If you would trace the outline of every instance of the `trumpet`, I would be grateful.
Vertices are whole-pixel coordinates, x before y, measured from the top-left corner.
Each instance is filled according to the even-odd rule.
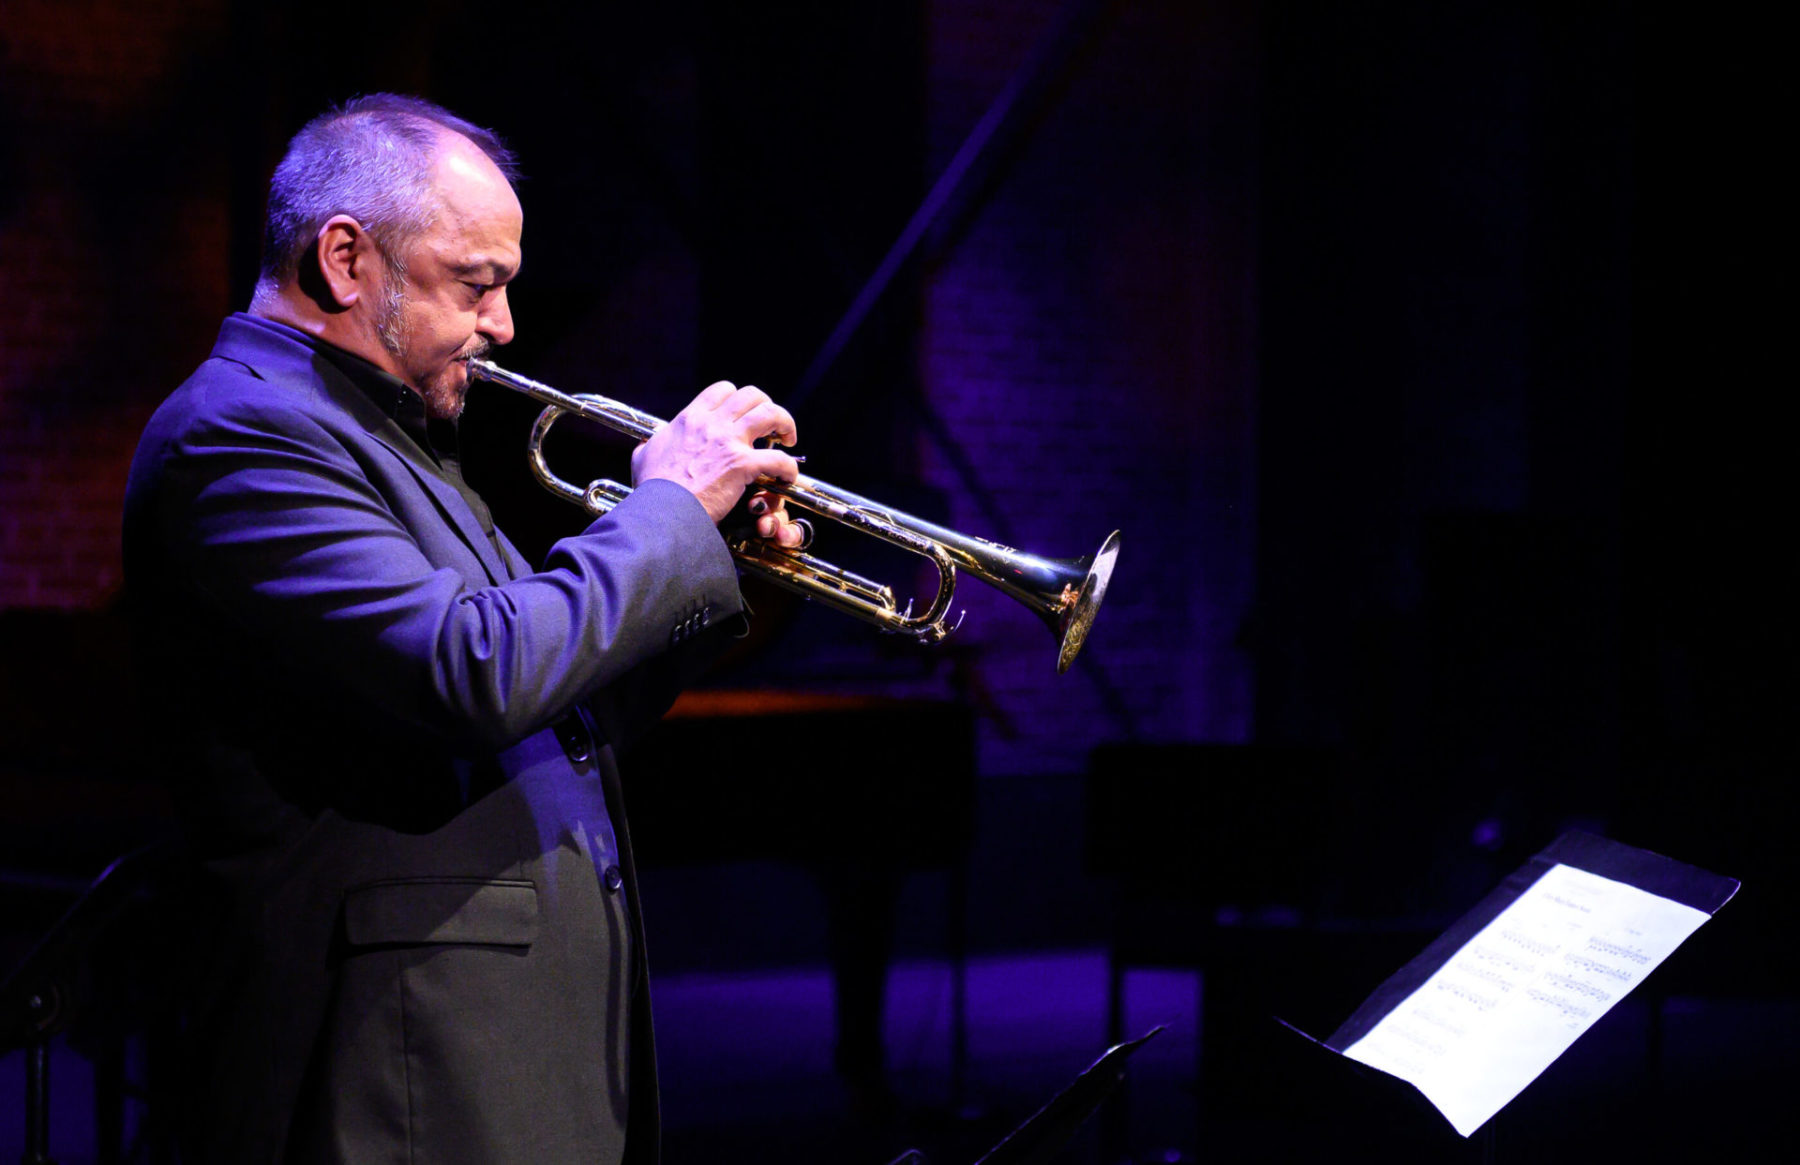
[[[928,607],[915,615],[912,600],[899,607],[893,589],[807,554],[749,536],[727,537],[730,550],[742,566],[783,587],[888,631],[928,644],[941,642],[962,624],[961,613],[951,623],[950,610],[959,569],[1004,592],[1038,614],[1058,643],[1058,674],[1066,672],[1083,645],[1105,595],[1118,551],[1120,532],[1114,531],[1094,554],[1078,559],[1042,559],[990,541],[963,535],[802,475],[793,483],[761,478],[754,487],[786,498],[792,504],[926,558],[938,571],[938,588]],[[581,487],[559,477],[549,467],[542,447],[551,428],[563,415],[575,414],[642,442],[664,425],[663,420],[598,394],[569,394],[481,359],[468,361],[469,376],[527,395],[546,406],[534,425],[527,448],[531,470],[545,489],[599,516],[630,495],[630,487],[601,478]]]

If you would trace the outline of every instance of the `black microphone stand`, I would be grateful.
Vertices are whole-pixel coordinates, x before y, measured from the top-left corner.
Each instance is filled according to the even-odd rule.
[[[175,850],[174,844],[162,841],[122,856],[107,867],[0,986],[0,1053],[21,1046],[25,1052],[25,1143],[20,1165],[56,1165],[49,1153],[49,1041],[66,1028],[76,1011],[76,978],[95,941],[155,872],[163,867]]]

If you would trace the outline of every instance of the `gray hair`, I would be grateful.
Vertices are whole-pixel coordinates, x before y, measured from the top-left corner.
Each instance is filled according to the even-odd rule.
[[[403,276],[400,258],[406,245],[429,226],[437,210],[432,190],[432,174],[445,130],[463,136],[480,148],[510,182],[519,177],[515,157],[496,134],[466,121],[435,104],[410,96],[381,93],[358,97],[313,119],[295,135],[271,180],[264,234],[259,296],[293,280],[325,221],[341,213],[355,218],[376,245],[391,271]]]

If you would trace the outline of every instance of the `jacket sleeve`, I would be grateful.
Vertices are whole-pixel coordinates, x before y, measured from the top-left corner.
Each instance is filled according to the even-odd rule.
[[[617,683],[610,685],[588,705],[604,738],[623,756],[670,708],[678,696],[730,647],[731,641],[744,635],[749,615],[748,607],[723,624],[715,623],[681,645],[642,664]]]
[[[165,579],[259,644],[405,722],[441,735],[455,747],[493,749],[512,744],[670,647],[672,630],[706,611],[708,620],[729,618],[742,608],[730,554],[697,500],[674,483],[650,482],[580,535],[558,542],[542,571],[498,586],[471,588],[457,570],[434,566],[357,459],[366,455],[307,412],[239,401],[229,410],[206,410],[159,444],[152,493]]]

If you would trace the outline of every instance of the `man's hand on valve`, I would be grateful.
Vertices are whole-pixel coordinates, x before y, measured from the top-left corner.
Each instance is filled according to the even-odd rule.
[[[792,447],[798,439],[793,417],[758,388],[721,381],[708,386],[692,402],[632,453],[633,482],[661,479],[674,481],[693,493],[715,523],[722,521],[757,478],[768,477],[791,483],[799,474],[795,458],[778,448],[757,448],[755,442],[767,437],[773,445]],[[787,548],[801,548],[809,539],[809,527],[786,512],[785,498],[757,490],[748,503],[758,535]]]

